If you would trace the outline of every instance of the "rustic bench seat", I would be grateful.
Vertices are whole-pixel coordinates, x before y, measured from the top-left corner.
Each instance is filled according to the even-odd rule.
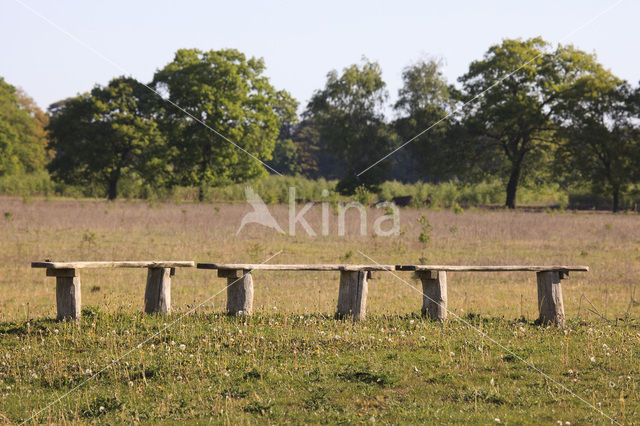
[[[230,264],[198,263],[196,268],[218,270],[218,277],[227,277],[227,311],[231,314],[242,314],[247,315],[251,314],[253,306],[253,280],[251,272],[256,270],[271,271],[340,271],[340,282],[336,317],[342,317],[350,316],[355,320],[363,319],[366,315],[366,299],[368,291],[368,281],[373,271],[395,271],[395,265],[366,265],[344,264],[304,264],[300,265],[284,264]]]
[[[589,266],[552,265],[548,266],[516,265],[493,265],[489,266],[461,265],[397,265],[395,269],[399,271],[415,271],[422,281],[423,291],[423,299],[422,314],[436,320],[443,321],[447,315],[447,281],[446,272],[510,272],[515,271],[536,272],[537,278],[539,321],[544,324],[551,323],[564,327],[564,309],[560,281],[568,276],[569,272],[576,271],[589,272]]]
[[[446,272],[536,272],[538,284],[538,305],[541,322],[564,326],[564,311],[560,281],[568,276],[569,272],[590,270],[587,266],[549,265],[491,265],[485,266],[471,265],[394,265],[308,264],[231,264],[197,263],[197,269],[218,269],[218,276],[228,278],[227,295],[227,311],[232,314],[251,314],[253,303],[253,280],[251,272],[255,270],[276,271],[340,271],[340,282],[337,311],[337,317],[351,316],[355,320],[363,319],[366,315],[366,300],[368,289],[368,279],[373,271],[414,271],[421,279],[423,286],[423,299],[422,314],[436,320],[443,321],[447,316],[447,281]]]
[[[50,262],[32,262],[32,268],[46,268],[46,276],[56,277],[57,319],[71,318],[76,319],[81,316],[81,286],[79,269],[114,268],[148,268],[145,296],[145,313],[151,313],[158,312],[169,313],[171,309],[171,278],[175,273],[175,269],[181,267],[195,267],[194,261],[98,261],[76,262]]]
[[[253,307],[253,282],[252,271],[340,271],[340,281],[336,317],[350,317],[357,321],[366,317],[366,301],[368,290],[368,281],[374,271],[414,271],[421,280],[423,288],[423,299],[422,314],[441,322],[447,318],[447,272],[536,272],[537,276],[539,319],[542,324],[551,323],[564,327],[564,309],[560,282],[572,271],[589,272],[588,266],[546,265],[491,265],[487,266],[469,265],[426,265],[422,264],[408,265],[352,264],[261,264],[239,263],[197,263],[198,269],[218,270],[218,276],[227,278],[227,311],[231,314],[251,315]],[[171,309],[170,277],[175,274],[175,268],[196,266],[193,261],[99,261],[77,262],[47,262],[32,262],[32,268],[46,268],[46,275],[56,277],[56,294],[58,319],[79,318],[81,313],[80,269],[103,268],[148,268],[145,296],[145,312],[150,313],[156,312],[169,313]]]

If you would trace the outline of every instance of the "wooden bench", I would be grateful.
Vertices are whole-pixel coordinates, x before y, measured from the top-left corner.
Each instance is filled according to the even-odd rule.
[[[256,270],[273,271],[340,271],[340,281],[336,317],[351,317],[355,320],[365,319],[366,313],[366,300],[368,289],[368,280],[371,276],[372,271],[392,271],[396,267],[392,265],[357,265],[349,264],[311,265],[261,264],[230,264],[198,263],[196,268],[218,270],[218,277],[227,277],[227,312],[231,314],[238,314],[251,315],[253,306],[253,280],[251,272]]]
[[[194,267],[194,261],[97,261],[95,262],[35,262],[31,264],[32,268],[46,268],[46,276],[56,277],[56,288],[57,316],[59,320],[69,318],[78,319],[81,315],[81,286],[79,269],[112,268],[148,268],[145,296],[145,313],[159,312],[167,314],[171,309],[171,278],[175,273],[175,268],[182,267]]]
[[[569,271],[589,271],[588,266],[569,266],[563,265],[541,266],[520,266],[516,265],[500,266],[464,266],[442,265],[397,265],[395,269],[401,271],[415,271],[422,281],[423,291],[423,299],[422,314],[436,320],[443,321],[447,316],[447,279],[446,272],[467,272],[471,271],[484,272],[523,271],[536,272],[537,278],[539,321],[543,324],[551,323],[563,327],[565,318],[561,286],[561,279],[568,277]]]

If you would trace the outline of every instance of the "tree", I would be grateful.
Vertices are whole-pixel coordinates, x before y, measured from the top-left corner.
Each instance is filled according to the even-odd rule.
[[[281,139],[283,138],[278,138],[273,152],[273,159],[271,164],[274,169],[285,175],[295,175],[301,172],[301,168],[298,159],[298,149],[296,144],[289,138]]]
[[[47,160],[46,149],[47,140],[44,128],[48,118],[37,106],[34,101],[22,91],[7,83],[0,76],[0,176],[34,172],[38,170],[43,170]]]
[[[400,116],[393,123],[396,132],[403,143],[409,142],[404,149],[394,154],[393,160],[402,167],[398,167],[397,176],[404,180],[424,179],[434,181],[438,180],[445,173],[446,167],[445,155],[446,149],[446,137],[453,121],[449,118],[442,120],[452,110],[453,102],[450,91],[445,78],[441,70],[442,62],[432,58],[427,60],[421,60],[405,68],[402,74],[403,85],[398,94],[398,99],[394,107]],[[414,164],[408,168],[407,164]]]
[[[287,92],[278,92],[278,96],[280,97],[280,101],[275,110],[279,114],[281,124],[279,134],[273,152],[273,159],[270,163],[272,167],[280,173],[288,175],[296,175],[302,171],[299,161],[298,147],[293,141],[297,119],[297,114],[296,112],[298,104]]]
[[[270,161],[286,110],[295,110],[295,101],[285,92],[275,90],[263,73],[266,68],[262,59],[248,58],[237,50],[229,49],[205,52],[195,49],[181,49],[176,52],[174,60],[156,73],[152,84],[180,109],[170,105],[165,106],[163,114],[163,128],[176,154],[173,159],[177,182],[184,185],[198,185],[201,189],[199,198],[203,198],[203,186],[239,182],[266,174],[262,161]]]
[[[48,128],[51,136],[50,146],[55,152],[55,156],[49,166],[54,178],[69,184],[96,185],[103,187],[110,201],[118,196],[118,184],[123,177],[140,178],[150,185],[159,186],[165,182],[167,169],[165,146],[164,141],[152,114],[156,100],[155,95],[133,78],[120,77],[110,81],[107,87],[97,86],[89,93],[52,104],[50,108],[51,121]]]
[[[353,65],[344,69],[340,76],[335,69],[327,74],[327,80],[324,88],[314,93],[305,112],[305,118],[310,119],[318,131],[318,135],[329,151],[339,160],[343,170],[342,178],[337,187],[340,192],[351,193],[362,184],[372,189],[383,180],[388,170],[388,165],[380,164],[357,177],[357,174],[373,164],[389,150],[393,138],[385,122],[382,110],[388,95],[386,91],[380,67],[377,63],[364,60],[361,66]]]
[[[505,40],[499,45],[491,46],[482,60],[475,61],[471,64],[468,72],[458,80],[463,84],[464,100],[468,103],[464,109],[465,123],[472,143],[478,145],[473,149],[462,150],[477,155],[475,161],[477,169],[489,174],[501,176],[507,181],[505,206],[515,208],[518,185],[527,178],[541,177],[540,173],[545,173],[552,158],[554,125],[552,119],[557,104],[562,93],[580,76],[597,71],[600,67],[593,56],[570,47],[558,46],[555,52],[546,53],[547,43],[539,37],[526,40]]]
[[[563,95],[561,105],[558,109],[558,120],[563,138],[556,160],[560,169],[571,169],[578,178],[591,183],[598,191],[606,191],[611,195],[613,213],[620,209],[621,194],[628,185],[640,179],[640,127],[638,123],[639,114],[636,106],[633,92],[627,83],[622,81],[607,71],[601,69],[599,73],[582,77]]]

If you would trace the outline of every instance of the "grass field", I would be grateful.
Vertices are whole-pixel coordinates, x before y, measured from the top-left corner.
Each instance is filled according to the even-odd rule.
[[[347,236],[336,236],[336,216],[331,217],[331,235],[310,237],[299,227],[296,236],[281,235],[257,225],[249,225],[237,236],[236,231],[248,207],[243,204],[152,204],[148,203],[0,198],[0,420],[20,424],[85,380],[94,377],[31,420],[44,423],[130,422],[259,423],[353,422],[412,423],[599,423],[608,421],[597,409],[621,423],[635,423],[640,416],[640,330],[639,326],[640,218],[637,214],[579,213],[544,213],[473,210],[458,214],[448,211],[401,209],[401,233],[392,237],[361,237],[355,211],[347,217]],[[28,266],[31,260],[143,260],[162,259],[222,262],[261,262],[273,256],[272,263],[371,263],[361,252],[382,264],[417,263],[419,259],[436,264],[541,264],[562,263],[590,265],[590,273],[575,273],[562,284],[568,327],[564,330],[533,325],[538,313],[534,273],[449,273],[449,309],[454,313],[444,325],[420,318],[421,295],[412,287],[420,284],[410,273],[378,273],[369,285],[368,319],[359,323],[333,320],[338,291],[338,275],[331,272],[255,272],[254,317],[232,318],[224,315],[226,281],[211,271],[181,269],[173,279],[171,317],[142,315],[146,270],[82,270],[84,318],[77,324],[55,322],[55,280]],[[269,207],[283,228],[287,229],[288,207],[276,205]],[[321,209],[316,206],[305,217],[320,234]],[[432,224],[428,243],[420,242],[421,214]],[[382,211],[370,210],[368,229]],[[193,313],[180,319],[181,315],[211,297]],[[157,332],[178,319],[167,331]]]

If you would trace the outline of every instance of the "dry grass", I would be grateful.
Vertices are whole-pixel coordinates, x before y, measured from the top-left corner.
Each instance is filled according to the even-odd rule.
[[[147,204],[142,202],[54,201],[37,200],[27,203],[17,199],[1,198],[0,203],[0,229],[0,282],[3,296],[0,302],[0,321],[23,320],[28,316],[38,318],[54,316],[54,279],[44,277],[43,270],[31,270],[28,263],[33,260],[126,260],[167,259],[221,262],[260,262],[281,250],[274,263],[371,263],[359,251],[384,264],[416,263],[420,257],[433,264],[550,264],[554,263],[587,264],[593,269],[588,273],[574,273],[563,285],[567,317],[591,317],[596,309],[605,318],[614,319],[627,313],[637,318],[639,308],[630,302],[640,273],[640,231],[638,215],[615,215],[604,213],[535,213],[496,211],[470,211],[460,214],[444,211],[401,209],[401,235],[396,237],[360,237],[359,220],[354,210],[347,214],[347,237],[337,237],[337,216],[330,217],[330,235],[310,237],[299,226],[296,236],[281,235],[258,225],[249,225],[237,236],[236,231],[241,218],[249,209],[245,204]],[[453,311],[495,316],[536,318],[536,279],[534,273],[456,273],[449,276],[449,306]],[[299,313],[332,313],[336,305],[338,276],[334,273],[258,272],[253,275],[256,286],[255,304],[259,310]],[[92,270],[82,272],[84,306],[99,305],[108,311],[136,311],[142,308],[146,270]],[[421,304],[420,295],[401,281],[387,273],[379,273],[370,284],[369,310],[372,314],[417,312]],[[182,311],[224,288],[225,280],[216,277],[215,271],[183,270],[173,279],[173,308]],[[416,220],[423,213],[432,225],[431,242],[426,245],[419,242],[420,226]],[[305,216],[312,227],[320,234],[321,208],[317,205]],[[288,215],[286,206],[270,206],[282,228],[287,229]],[[225,297],[222,293],[205,307],[205,311],[219,311],[224,307]],[[382,212],[371,209],[368,228]],[[410,273],[399,273],[404,279],[417,286]]]

